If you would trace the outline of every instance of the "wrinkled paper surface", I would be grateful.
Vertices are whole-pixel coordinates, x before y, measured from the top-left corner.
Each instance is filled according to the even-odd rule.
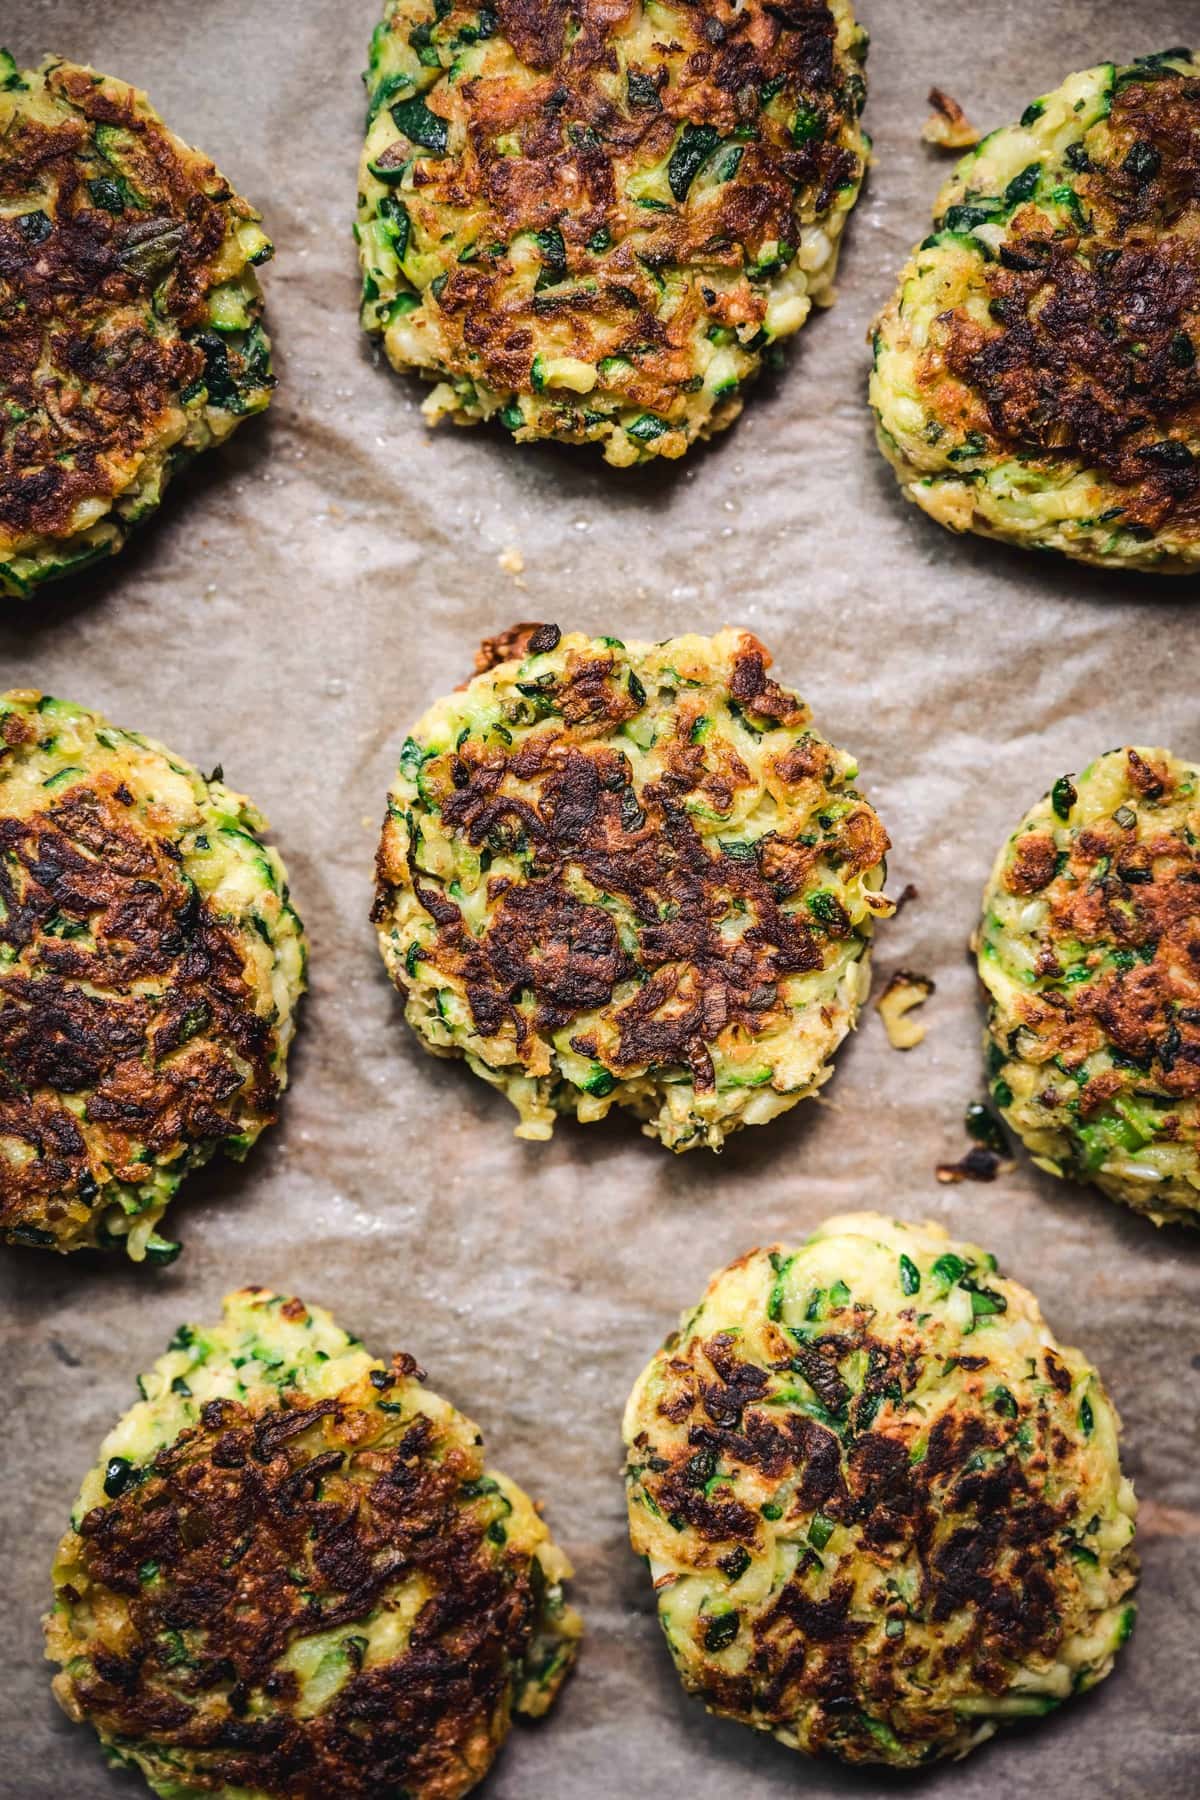
[[[1197,759],[1195,584],[1125,579],[946,535],[902,501],[874,447],[865,403],[866,327],[927,218],[948,162],[918,141],[934,82],[990,130],[1076,67],[1197,37],[1195,2],[860,0],[874,37],[868,116],[878,161],[849,235],[836,310],[812,323],[731,433],[680,465],[622,474],[585,449],[513,449],[497,434],[422,427],[418,388],[375,366],[356,324],[357,274],[351,239],[365,56],[377,0],[0,0],[0,36],[26,65],[50,49],[132,80],[262,208],[279,253],[264,273],[281,385],[272,411],[185,481],[119,562],[0,621],[0,683],[62,692],[156,737],[250,793],[270,816],[312,941],[312,978],[281,1123],[247,1161],[195,1176],[166,1223],[187,1249],[168,1271],[0,1250],[0,1325],[7,1421],[0,1479],[0,1788],[4,1800],[95,1800],[138,1793],[53,1706],[38,1633],[53,1549],[93,1450],[181,1319],[213,1320],[227,1288],[257,1280],[323,1303],[380,1353],[404,1347],[480,1422],[497,1463],[544,1500],[556,1535],[574,1559],[589,1636],[578,1673],[546,1724],[516,1730],[487,1790],[494,1800],[714,1800],[894,1794],[895,1780],[815,1765],[706,1713],[679,1690],[626,1532],[618,1420],[633,1377],[712,1270],[756,1243],[799,1239],[827,1213],[865,1206],[942,1220],[1035,1288],[1056,1331],[1096,1359],[1126,1420],[1125,1457],[1143,1500],[1141,1622],[1115,1676],[1094,1695],[920,1782],[940,1796],[1176,1800],[1195,1792],[1198,1744],[1200,1243],[1020,1167],[991,1185],[937,1186],[934,1165],[964,1151],[963,1105],[981,1094],[980,1011],[965,945],[998,842],[1053,779],[1116,743],[1163,743]],[[560,1128],[551,1147],[518,1144],[507,1104],[457,1065],[434,1062],[407,1032],[367,924],[375,837],[405,726],[470,669],[477,639],[521,617],[636,639],[740,622],[761,634],[828,734],[852,750],[895,842],[890,888],[921,893],[877,939],[877,987],[899,965],[936,977],[925,1045],[901,1056],[869,1013],[821,1101],[734,1140],[725,1155],[673,1158],[625,1123]]]

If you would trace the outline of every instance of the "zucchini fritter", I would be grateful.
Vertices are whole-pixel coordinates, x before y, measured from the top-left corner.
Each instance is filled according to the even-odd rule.
[[[1097,1374],[1078,1351],[1057,1345],[1029,1291],[996,1273],[995,1258],[929,1224],[910,1227],[866,1212],[830,1219],[799,1249],[756,1249],[720,1273],[636,1383],[624,1416],[632,1545],[648,1560],[663,1629],[683,1683],[713,1711],[772,1734],[794,1749],[904,1767],[967,1753],[1006,1720],[1040,1716],[1106,1677],[1133,1624],[1135,1494],[1119,1468],[1117,1415]]]
[[[840,237],[862,183],[869,147],[860,127],[867,41],[846,0],[708,0],[701,8],[678,0],[498,0],[490,7],[443,0],[390,0],[370,48],[368,134],[361,167],[357,234],[364,277],[363,325],[382,339],[391,363],[437,383],[423,409],[430,422],[496,419],[519,441],[547,438],[598,443],[616,466],[683,454],[691,443],[729,425],[741,408],[740,392],[782,340],[800,329],[814,304],[831,304]]]
[[[184,460],[226,438],[245,416],[265,409],[273,383],[255,268],[272,254],[257,212],[231,189],[210,161],[169,132],[138,89],[56,58],[23,73],[0,51],[0,595],[27,597],[36,587],[119,551],[133,526],[158,506],[168,479]]]
[[[53,1691],[70,1717],[92,1723],[113,1763],[139,1769],[163,1800],[199,1800],[210,1793],[256,1800],[457,1800],[484,1776],[508,1733],[513,1711],[535,1717],[547,1711],[573,1662],[581,1624],[561,1593],[571,1570],[525,1493],[485,1465],[481,1435],[467,1418],[421,1385],[425,1377],[409,1355],[378,1362],[321,1309],[251,1287],[226,1298],[223,1322],[212,1329],[184,1326],[140,1386],[143,1397],[110,1433],[83,1488],[54,1566],[55,1607],[46,1620],[47,1656],[61,1666]]]
[[[1029,107],[1018,125],[992,133],[962,161],[936,202],[933,234],[915,251],[876,329],[871,395],[881,444],[908,497],[944,525],[1109,566],[1182,574],[1200,565],[1200,184],[1195,150],[1200,133],[1200,61],[1178,48],[1121,68],[1107,63],[1075,75]]]
[[[979,971],[989,998],[987,1057],[993,1097],[1042,1169],[1093,1184],[1155,1220],[1200,1225],[1200,771],[1160,749],[1128,748],[1106,753],[1077,776],[1064,776],[1026,816],[1001,852],[986,891],[976,946]]]
[[[158,1221],[185,1175],[220,1148],[240,1159],[275,1118],[305,968],[304,940],[279,855],[260,840],[266,822],[250,802],[224,785],[219,770],[208,780],[155,743],[68,702],[31,692],[13,692],[0,701],[0,1239],[64,1251],[123,1243],[131,1258],[170,1261],[179,1249],[157,1235]]]
[[[430,709],[405,742],[379,849],[375,917],[386,967],[407,998],[407,1019],[434,1055],[463,1056],[476,1074],[504,1091],[521,1116],[518,1137],[547,1139],[560,1112],[590,1123],[622,1105],[672,1150],[720,1146],[732,1131],[785,1113],[821,1086],[867,992],[872,922],[893,909],[881,891],[888,838],[875,812],[854,788],[855,762],[813,731],[807,706],[768,676],[769,654],[745,631],[630,645],[541,626],[522,627],[484,646],[484,673]]]

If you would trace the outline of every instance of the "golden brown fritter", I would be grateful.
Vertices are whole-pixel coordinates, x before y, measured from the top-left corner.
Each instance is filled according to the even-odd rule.
[[[359,239],[365,280],[363,325],[382,335],[392,362],[441,381],[425,411],[465,422],[496,415],[515,436],[602,442],[610,462],[676,455],[737,415],[739,386],[756,372],[769,345],[800,328],[814,301],[829,302],[840,232],[863,179],[867,146],[859,128],[866,43],[845,0],[712,0],[704,6],[637,0],[499,0],[495,7],[391,0],[371,54],[369,134],[360,177]]]
[[[241,1156],[276,1115],[294,1004],[303,982],[303,945],[280,862],[256,837],[262,821],[247,802],[148,743],[75,706],[33,693],[0,698],[0,1238],[64,1250],[125,1240],[131,1254],[167,1259],[177,1250],[152,1232],[184,1173],[221,1147]]]
[[[648,1560],[664,1634],[682,1679],[712,1710],[774,1734],[794,1748],[905,1767],[967,1752],[1007,1717],[1038,1716],[1105,1677],[1132,1626],[1134,1493],[1119,1469],[1116,1416],[1098,1376],[1078,1352],[1056,1344],[1028,1291],[997,1273],[994,1259],[973,1245],[953,1244],[939,1226],[906,1226],[868,1213],[829,1220],[798,1249],[755,1250],[718,1274],[636,1383],[624,1418],[632,1546]]]
[[[422,1389],[423,1374],[407,1354],[375,1362],[323,1312],[259,1288],[229,1296],[220,1327],[182,1327],[171,1349],[141,1384],[145,1398],[114,1431],[88,1481],[55,1567],[55,1608],[47,1622],[48,1654],[63,1665],[54,1690],[71,1717],[88,1720],[121,1761],[138,1767],[163,1795],[242,1792],[288,1800],[458,1799],[486,1774],[517,1710],[536,1715],[547,1710],[573,1662],[579,1627],[558,1586],[570,1570],[523,1491],[486,1469],[479,1431],[447,1403]]]
[[[962,164],[938,200],[934,233],[914,254],[897,299],[880,320],[873,391],[883,446],[917,503],[952,526],[1060,548],[1088,560],[1183,571],[1200,558],[1200,62],[1178,49],[1120,69],[1107,65],[1085,72],[1030,107],[1018,127],[992,134]]]
[[[1106,754],[1077,777],[1064,777],[1026,817],[1002,851],[988,887],[978,939],[979,969],[990,999],[988,1057],[995,1098],[1043,1168],[1094,1183],[1157,1220],[1200,1221],[1200,772],[1161,750],[1128,748]]]
[[[0,51],[0,593],[26,595],[36,584],[120,549],[131,525],[155,507],[176,463],[228,435],[242,416],[265,407],[272,383],[254,268],[272,253],[252,207],[236,196],[211,163],[168,131],[137,89],[57,59],[24,74]]]
[[[813,731],[807,707],[766,673],[770,657],[749,632],[630,645],[524,625],[483,646],[484,673],[427,713],[405,745],[380,844],[375,918],[387,967],[409,995],[408,1017],[434,1052],[465,1054],[476,1072],[504,1087],[522,1115],[522,1135],[547,1137],[556,1111],[599,1118],[614,1104],[630,1105],[671,1147],[719,1146],[726,1132],[786,1110],[820,1085],[862,999],[872,919],[891,910],[880,891],[888,839],[880,820],[852,786],[854,763]]]

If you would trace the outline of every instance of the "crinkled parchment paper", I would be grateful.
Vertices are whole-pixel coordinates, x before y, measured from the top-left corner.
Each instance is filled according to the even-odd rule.
[[[1161,741],[1198,758],[1195,585],[1126,580],[947,536],[901,501],[874,447],[864,399],[867,325],[926,220],[946,163],[918,140],[931,82],[953,94],[982,129],[1007,122],[1072,68],[1200,36],[1195,0],[1014,1],[860,0],[874,37],[869,115],[878,162],[850,233],[837,309],[812,324],[734,431],[678,468],[621,474],[584,450],[513,450],[498,435],[423,428],[417,389],[375,366],[357,331],[353,215],[363,65],[377,0],[1,0],[0,35],[25,63],[51,49],[133,80],[263,208],[279,254],[265,274],[281,381],[274,409],[173,492],[160,518],[115,565],[0,622],[1,683],[65,692],[225,772],[269,812],[311,935],[313,976],[282,1121],[246,1163],[197,1176],[170,1217],[187,1250],[168,1271],[0,1251],[0,1322],[6,1419],[0,1477],[0,1793],[8,1800],[93,1800],[137,1792],[53,1706],[38,1635],[53,1548],[94,1448],[180,1320],[214,1318],[227,1287],[257,1280],[324,1302],[376,1349],[407,1348],[480,1421],[499,1463],[540,1496],[574,1561],[589,1634],[578,1675],[546,1725],[516,1731],[487,1792],[497,1800],[700,1800],[894,1793],[893,1780],[818,1766],[705,1713],[679,1691],[625,1527],[618,1420],[631,1380],[711,1270],[758,1242],[799,1238],[829,1211],[867,1206],[936,1219],[994,1249],[1006,1270],[1034,1286],[1053,1326],[1100,1363],[1126,1421],[1126,1458],[1143,1500],[1141,1622],[1116,1674],[1095,1695],[920,1782],[937,1795],[1177,1800],[1196,1791],[1198,1738],[1200,1245],[1020,1167],[991,1185],[937,1186],[934,1165],[961,1154],[963,1104],[980,1094],[979,1009],[964,946],[998,841],[1054,778],[1115,743]],[[673,1158],[620,1122],[560,1130],[549,1148],[516,1143],[507,1105],[458,1067],[430,1060],[407,1034],[367,924],[376,827],[406,724],[469,670],[475,641],[518,617],[648,638],[739,622],[760,632],[829,735],[852,749],[894,839],[892,891],[914,882],[921,894],[878,939],[877,982],[902,965],[936,976],[926,1044],[901,1056],[869,1013],[822,1100],[736,1140],[725,1155]]]

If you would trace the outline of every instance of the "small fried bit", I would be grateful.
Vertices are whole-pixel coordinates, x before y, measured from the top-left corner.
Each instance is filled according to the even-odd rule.
[[[925,1040],[927,1026],[924,1022],[909,1016],[936,991],[936,983],[929,977],[902,969],[892,975],[885,990],[874,1004],[882,1019],[892,1048],[901,1051],[911,1050]]]
[[[1004,1162],[995,1150],[983,1145],[975,1145],[956,1163],[937,1165],[935,1173],[938,1181],[944,1185],[958,1184],[965,1180],[987,1182],[995,1180]]]
[[[981,135],[968,119],[960,104],[942,90],[935,86],[930,89],[928,99],[933,111],[922,127],[921,136],[923,141],[940,149],[957,151],[970,148],[979,142]]]

